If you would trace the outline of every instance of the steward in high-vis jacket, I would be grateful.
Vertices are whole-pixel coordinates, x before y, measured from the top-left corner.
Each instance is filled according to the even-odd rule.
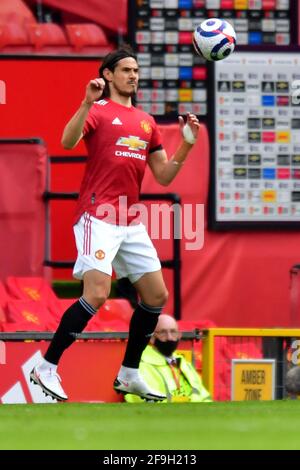
[[[150,387],[166,395],[167,399],[162,401],[165,403],[172,402],[212,402],[211,398],[208,392],[203,385],[200,377],[193,365],[186,360],[184,356],[175,352],[169,357],[165,356],[158,350],[156,346],[147,346],[143,353],[139,368],[140,374]],[[140,403],[145,401],[137,395],[127,394],[124,400],[129,403]]]

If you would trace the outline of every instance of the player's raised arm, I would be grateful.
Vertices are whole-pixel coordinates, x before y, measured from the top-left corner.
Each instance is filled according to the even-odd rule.
[[[84,125],[89,111],[94,102],[100,99],[102,95],[105,84],[104,80],[101,78],[97,78],[90,81],[86,88],[86,92],[85,97],[76,113],[73,116],[67,124],[64,129],[62,138],[61,142],[63,147],[67,149],[71,149],[75,147],[82,137]]]
[[[179,116],[179,124],[183,138],[182,142],[172,157],[168,160],[165,150],[159,150],[150,154],[148,163],[157,182],[164,186],[169,185],[173,180],[179,171],[193,145],[196,141],[198,134],[200,125],[197,117],[193,114],[188,113],[186,122],[186,124],[181,116]]]

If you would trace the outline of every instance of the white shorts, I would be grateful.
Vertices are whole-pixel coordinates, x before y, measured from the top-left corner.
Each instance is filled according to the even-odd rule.
[[[110,224],[84,213],[78,222],[74,227],[74,231],[78,255],[73,271],[73,276],[78,279],[82,279],[85,272],[95,269],[112,276],[112,270],[113,268],[118,279],[126,277],[133,283],[137,281],[143,274],[160,270],[161,266],[157,253],[147,232],[145,226],[141,224],[129,226],[119,226]]]

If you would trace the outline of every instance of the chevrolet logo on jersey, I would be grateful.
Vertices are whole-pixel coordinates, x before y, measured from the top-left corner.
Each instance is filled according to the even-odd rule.
[[[116,145],[124,146],[128,147],[129,150],[144,150],[147,148],[148,142],[140,139],[139,137],[129,135],[131,136],[125,137],[120,137],[116,143]]]

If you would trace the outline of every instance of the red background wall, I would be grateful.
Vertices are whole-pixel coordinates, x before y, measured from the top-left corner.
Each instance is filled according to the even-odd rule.
[[[60,143],[63,128],[70,117],[76,110],[83,98],[86,84],[90,79],[98,76],[99,60],[65,60],[61,59],[49,60],[1,59],[0,64],[0,79],[6,83],[6,104],[0,107],[0,137],[41,137],[47,146],[49,155],[85,155],[86,151],[83,143],[70,152],[64,150]],[[74,259],[75,249],[75,244],[73,240],[72,219],[74,202],[59,202],[55,201],[51,203],[52,225],[52,259]],[[83,171],[83,165],[53,165],[51,175],[51,190],[56,191],[78,191]],[[54,272],[54,277],[59,278],[71,277],[71,270],[60,270]]]
[[[183,316],[184,320],[199,319],[210,319],[220,326],[231,326],[282,327],[290,325],[289,278],[289,268],[300,260],[300,237],[298,232],[271,231],[235,232],[216,233],[205,230],[204,237],[204,247],[197,251],[182,251],[183,261],[182,281],[183,297]],[[38,136],[44,138],[50,155],[71,154],[62,149],[60,142],[62,130],[67,121],[77,108],[83,97],[86,84],[89,79],[97,76],[98,61],[92,60],[4,60],[0,61],[0,80],[5,80],[7,91],[6,105],[0,105],[0,137],[27,137]],[[147,173],[145,178],[143,190],[149,192],[174,191],[180,193],[184,202],[207,203],[209,164],[208,144],[205,129],[202,129],[201,138],[177,180],[168,188],[159,187]],[[75,250],[72,232],[72,202],[52,203],[52,219],[53,223],[52,240],[52,257],[66,259],[74,257]],[[82,166],[59,166],[53,168],[51,186],[52,190],[78,190],[82,170]],[[172,127],[164,130],[165,147],[172,153],[177,144],[179,136],[177,130]],[[71,153],[79,155],[85,152],[83,144]],[[167,309],[172,310],[171,303]]]

